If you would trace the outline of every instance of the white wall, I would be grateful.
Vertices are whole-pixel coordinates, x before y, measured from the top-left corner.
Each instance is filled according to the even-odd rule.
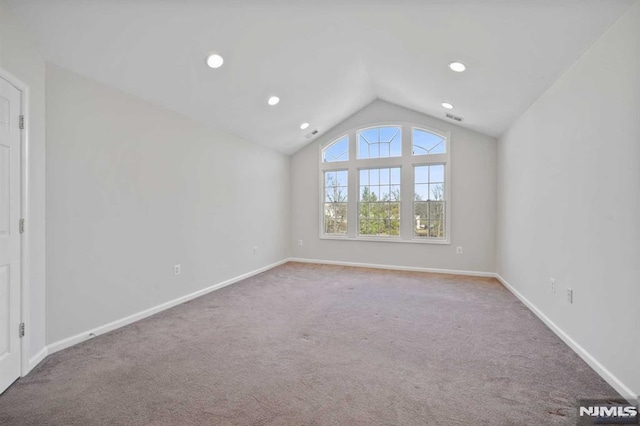
[[[499,188],[497,270],[501,276],[590,354],[635,395],[640,393],[640,82],[640,4],[636,4],[516,122],[500,140],[498,160]],[[574,304],[566,303],[566,288],[574,290]],[[557,278],[557,290],[554,295],[550,290],[550,277]]]
[[[45,345],[45,61],[31,42],[28,35],[19,23],[18,19],[4,1],[0,0],[0,67],[7,71],[29,86],[30,95],[29,99],[30,113],[28,126],[29,136],[29,151],[30,159],[28,176],[30,188],[29,200],[30,210],[25,237],[28,241],[30,252],[29,266],[28,270],[29,316],[26,320],[26,325],[28,344],[28,359],[38,361],[34,357],[44,349]]]
[[[292,220],[291,243],[293,257],[301,258],[414,267],[489,272],[495,271],[496,139],[420,113],[378,100],[358,112],[303,149],[291,156],[291,208]],[[339,241],[319,238],[319,146],[341,135],[348,130],[382,121],[389,122],[398,121],[409,122],[451,132],[452,216],[450,245],[393,242]],[[456,255],[456,246],[462,246],[464,255]],[[303,239],[303,247],[296,244],[299,239]]]
[[[0,0],[0,66],[30,85],[31,211],[27,235],[31,250],[30,286],[29,358],[49,344],[285,258],[290,254],[302,258],[477,271],[496,271],[596,359],[631,393],[640,394],[640,338],[624,339],[624,333],[640,331],[640,265],[640,190],[640,5],[636,5],[557,82],[498,142],[498,227],[496,223],[496,144],[493,138],[378,100],[288,159],[229,134],[213,131],[184,117],[50,65],[46,68],[47,160],[47,288],[45,301],[45,62],[4,1]],[[318,146],[347,130],[374,121],[409,121],[452,132],[453,201],[452,245],[437,245],[321,240],[318,236]],[[565,303],[565,288],[574,288],[574,304]],[[183,275],[173,278],[172,264],[182,263]],[[557,278],[557,293],[550,292],[548,279]],[[455,246],[464,246],[464,255],[455,255]]]
[[[250,143],[236,136],[212,130],[185,117],[49,64],[46,71],[47,153],[47,340],[50,344],[286,258],[288,254],[289,230],[289,157]],[[173,277],[173,264],[182,264],[182,276]],[[254,246],[258,246],[257,255],[252,253]]]

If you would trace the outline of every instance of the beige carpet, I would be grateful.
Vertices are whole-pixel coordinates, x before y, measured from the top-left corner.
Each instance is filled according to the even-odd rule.
[[[227,425],[533,425],[576,424],[576,398],[612,397],[618,394],[494,279],[290,263],[53,355],[0,396],[0,424],[23,425],[186,425],[190,424]]]

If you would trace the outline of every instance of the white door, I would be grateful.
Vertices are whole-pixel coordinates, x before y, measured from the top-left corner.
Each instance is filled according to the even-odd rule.
[[[21,289],[21,264],[20,253],[21,247],[19,227],[21,205],[20,166],[21,162],[20,125],[19,127],[21,94],[15,87],[0,77],[0,394],[20,376],[20,337],[19,333]]]

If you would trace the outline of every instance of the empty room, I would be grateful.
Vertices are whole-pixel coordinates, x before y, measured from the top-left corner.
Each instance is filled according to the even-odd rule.
[[[543,425],[638,424],[640,375],[640,0],[463,0],[457,1],[321,0],[0,0],[0,425]]]

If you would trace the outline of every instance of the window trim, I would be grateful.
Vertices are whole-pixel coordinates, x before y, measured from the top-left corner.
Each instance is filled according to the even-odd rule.
[[[453,208],[451,166],[452,141],[451,132],[414,122],[398,121],[381,121],[365,123],[357,127],[330,134],[326,141],[318,145],[318,177],[319,189],[318,222],[319,238],[323,240],[362,241],[396,243],[451,245],[452,222],[451,218]],[[359,170],[371,168],[384,168],[387,167],[401,167],[400,235],[383,237],[359,235],[358,219],[359,209]],[[413,211],[415,165],[445,164],[445,239],[419,237],[415,237]],[[332,170],[348,170],[348,195],[347,232],[345,235],[324,234],[324,172]],[[359,131],[382,126],[400,126],[402,135],[401,144],[402,156],[367,159],[357,159],[357,135]],[[413,154],[413,129],[429,132],[445,138],[446,154]],[[344,136],[349,137],[349,161],[323,162],[323,149]]]

